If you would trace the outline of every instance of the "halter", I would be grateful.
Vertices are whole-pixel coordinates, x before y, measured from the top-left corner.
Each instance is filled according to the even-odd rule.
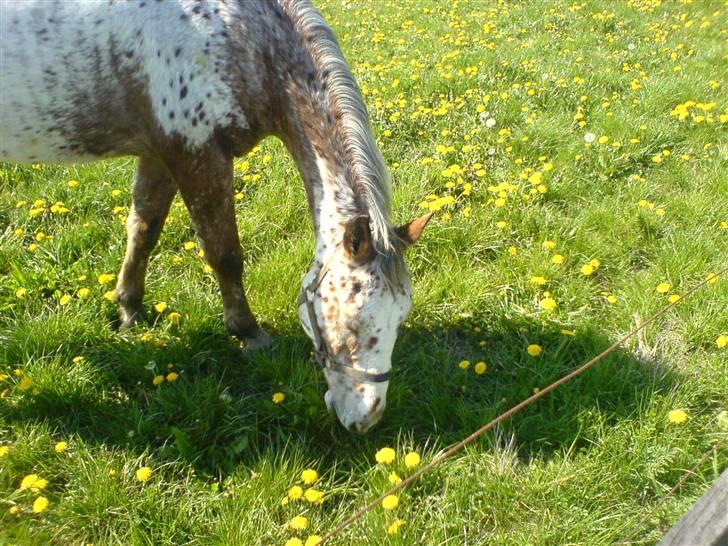
[[[316,318],[313,300],[316,291],[320,286],[329,270],[333,259],[336,253],[336,248],[317,276],[308,286],[302,287],[298,299],[298,306],[306,305],[310,325],[314,339],[314,353],[316,362],[321,368],[337,372],[359,380],[377,383],[389,381],[391,371],[380,373],[372,373],[355,367],[351,364],[340,364],[332,358],[324,341]]]

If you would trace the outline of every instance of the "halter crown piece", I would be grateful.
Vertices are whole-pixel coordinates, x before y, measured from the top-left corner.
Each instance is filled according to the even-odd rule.
[[[391,371],[380,373],[374,373],[359,369],[350,364],[340,364],[332,358],[325,343],[317,321],[313,300],[316,291],[320,286],[328,272],[339,245],[337,246],[330,258],[321,269],[316,277],[308,286],[302,287],[298,299],[298,306],[306,305],[310,325],[314,339],[314,353],[317,364],[323,369],[328,369],[363,381],[374,382],[385,382],[389,380]]]

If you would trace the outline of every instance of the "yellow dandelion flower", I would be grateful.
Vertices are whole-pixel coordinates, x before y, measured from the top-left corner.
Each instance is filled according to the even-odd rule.
[[[531,283],[538,286],[544,286],[548,281],[545,277],[541,276],[535,276],[530,279]]]
[[[460,369],[465,369],[469,368],[470,364],[471,363],[467,360],[461,360],[458,365]]]
[[[670,284],[666,282],[661,282],[663,283],[658,284],[655,290],[659,293],[666,293],[670,290],[671,286]]]
[[[165,376],[163,375],[157,375],[153,378],[152,382],[154,386],[158,386],[162,384],[165,380]]]
[[[545,240],[542,244],[543,248],[548,249],[552,249],[556,247],[556,243],[553,241],[549,240]]]
[[[9,514],[13,515],[14,516],[18,516],[21,514],[22,510],[19,506],[15,505],[12,505],[8,510]]]
[[[165,302],[160,302],[156,304],[155,303],[154,308],[157,313],[160,313],[164,312],[167,307],[167,303]]]
[[[718,348],[724,348],[728,347],[728,335],[726,335],[720,334],[716,340],[716,344]]]
[[[10,450],[9,446],[0,446],[0,458],[7,456]]]
[[[85,288],[80,288],[77,293],[78,297],[81,298],[85,298],[89,296],[90,295],[90,291],[89,289],[84,287]]]
[[[303,490],[300,486],[296,485],[296,486],[291,487],[288,492],[288,498],[293,501],[301,499],[303,496]]]
[[[192,241],[188,241],[183,244],[183,248],[186,250],[192,250],[196,247],[196,243]]]
[[[681,409],[673,410],[668,412],[668,422],[675,424],[682,424],[686,422],[688,418],[687,412]]]
[[[47,509],[49,502],[47,498],[43,496],[39,496],[33,503],[32,508],[33,513],[40,513]]]
[[[402,478],[396,473],[397,472],[391,471],[388,477],[389,482],[393,485],[396,485],[402,481]]]
[[[98,282],[100,285],[104,285],[109,283],[113,281],[115,279],[115,275],[113,274],[106,274],[106,273],[98,276]]]
[[[175,381],[179,378],[179,374],[175,372],[169,372],[166,376],[166,381],[170,382],[174,382]]]
[[[66,294],[64,294],[59,300],[59,305],[63,306],[68,305],[71,301],[72,299],[70,295]]]
[[[614,295],[610,294],[606,296],[608,303],[612,304],[616,304],[618,300],[618,298]]]
[[[173,324],[178,324],[182,316],[179,312],[173,312],[168,315],[167,320]]]
[[[398,496],[394,495],[386,495],[382,501],[382,507],[386,510],[394,510],[399,504],[399,500]]]
[[[103,294],[103,298],[109,301],[114,301],[115,297],[115,290],[112,290],[108,291]]]
[[[322,504],[324,500],[324,494],[322,491],[312,488],[308,488],[305,492],[304,496],[307,501],[313,504]]]
[[[15,291],[15,296],[19,299],[21,299],[25,297],[26,296],[28,292],[26,288],[20,288]]]
[[[304,516],[296,516],[290,520],[289,525],[292,529],[297,530],[305,530],[308,526],[308,519]]]
[[[405,523],[405,521],[401,519],[395,519],[387,528],[387,533],[391,535],[394,535],[398,533],[400,529]]]
[[[678,294],[671,294],[668,298],[669,303],[674,303],[680,300],[681,298],[682,297]]]
[[[30,390],[33,386],[33,382],[30,378],[26,377],[23,377],[20,382],[19,381],[18,388],[22,391],[26,391]]]
[[[527,352],[530,356],[535,357],[536,357],[540,356],[542,352],[542,348],[540,345],[536,344],[530,344],[527,348]]]
[[[272,399],[273,403],[278,404],[282,403],[285,399],[286,395],[282,392],[277,392],[272,395]]]
[[[553,298],[547,297],[540,301],[540,305],[541,309],[548,311],[551,311],[555,309],[557,305],[557,303]]]
[[[416,467],[420,464],[421,460],[420,455],[416,452],[409,452],[405,457],[404,461],[407,468],[411,469]],[[476,367],[477,369],[477,364]]]
[[[476,374],[481,375],[485,373],[487,369],[487,366],[485,362],[481,361],[477,363],[476,363],[474,367],[474,370]]]
[[[57,453],[61,453],[67,450],[68,448],[68,443],[65,441],[60,441],[56,443],[54,447],[54,451]]]
[[[37,492],[45,488],[48,483],[46,479],[42,478],[35,474],[31,474],[26,476],[25,476],[21,482],[19,489],[22,490],[30,489],[32,491]]]
[[[293,537],[295,538],[288,539],[284,544],[284,546],[304,546],[304,544],[301,540],[301,539],[297,538]]]
[[[588,276],[592,275],[594,272],[594,267],[590,264],[584,264],[581,268],[580,270],[583,275]]]
[[[316,470],[309,468],[301,472],[300,478],[305,485],[311,485],[316,482],[319,476]]]
[[[141,482],[145,482],[150,479],[153,473],[153,469],[147,466],[139,468],[136,472],[136,479]]]
[[[376,462],[380,464],[389,464],[393,463],[396,457],[396,453],[394,449],[386,447],[377,451],[375,455]]]
[[[321,542],[322,538],[321,536],[317,535],[310,535],[306,540],[304,544],[304,546],[316,546]]]
[[[712,272],[707,275],[706,280],[708,284],[715,284],[717,281],[718,276],[714,273],[713,274]]]
[[[69,180],[67,182],[68,187],[73,188],[77,187],[79,184],[79,182],[77,180],[73,179]]]

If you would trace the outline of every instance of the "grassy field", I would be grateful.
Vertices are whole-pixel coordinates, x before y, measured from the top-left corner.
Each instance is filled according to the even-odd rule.
[[[274,350],[244,359],[236,342],[225,334],[216,283],[200,256],[187,213],[178,198],[148,271],[148,323],[122,335],[114,331],[115,306],[107,299],[122,259],[134,161],[129,159],[79,166],[0,166],[0,544],[144,544],[295,545],[322,534],[389,486],[391,478],[412,474],[413,451],[424,461],[594,355],[645,318],[728,264],[728,24],[728,4],[712,1],[438,1],[318,2],[336,32],[366,97],[375,130],[395,180],[395,218],[400,223],[431,209],[439,213],[408,258],[414,277],[415,307],[398,340],[385,419],[365,438],[345,432],[323,406],[324,378],[310,359],[310,343],[298,324],[294,301],[312,253],[313,239],[302,184],[280,142],[269,140],[236,165],[237,208],[250,304],[277,341]],[[654,544],[728,465],[728,278],[720,277],[646,329],[644,335],[519,415],[399,495],[399,507],[373,510],[332,544],[589,544]],[[675,494],[661,502],[668,491],[704,453],[721,444]],[[386,446],[397,452],[392,464],[377,463],[376,454]],[[301,481],[305,468],[319,475],[313,484]]]

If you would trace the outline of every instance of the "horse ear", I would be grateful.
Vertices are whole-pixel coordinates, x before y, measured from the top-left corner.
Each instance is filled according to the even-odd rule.
[[[374,257],[375,251],[373,246],[369,221],[369,217],[364,215],[356,218],[349,222],[346,226],[343,238],[343,246],[346,253],[352,260],[359,264],[369,263]]]
[[[429,221],[433,217],[434,213],[429,213],[418,218],[408,223],[396,228],[396,233],[404,244],[405,248],[415,243],[420,237]]]

